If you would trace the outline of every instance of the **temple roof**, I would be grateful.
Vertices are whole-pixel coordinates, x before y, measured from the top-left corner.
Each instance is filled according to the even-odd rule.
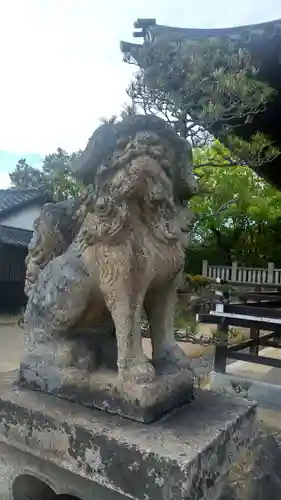
[[[248,49],[255,65],[259,70],[258,78],[268,84],[276,90],[276,97],[268,105],[266,110],[253,117],[252,122],[246,124],[242,121],[237,130],[238,135],[247,139],[254,133],[258,131],[262,132],[272,139],[276,145],[281,151],[281,35],[281,19],[254,25],[217,29],[197,29],[181,28],[157,25],[155,19],[140,19],[134,24],[135,28],[141,30],[134,33],[135,38],[142,38],[144,43],[148,43],[163,36],[176,40],[187,38],[191,40],[198,40],[208,37],[226,37],[239,42],[240,46]],[[270,163],[259,167],[258,173],[281,190],[281,157]],[[124,54],[125,61],[133,58],[136,62],[143,44],[121,42],[121,50]]]
[[[0,226],[0,245],[7,244],[5,245],[10,245],[18,247],[22,247],[27,249],[29,243],[33,235],[33,231],[24,229],[1,225]]]
[[[50,200],[50,196],[47,193],[37,189],[27,189],[10,188],[6,189],[0,189],[0,220],[8,215],[13,212],[35,203],[45,203]]]

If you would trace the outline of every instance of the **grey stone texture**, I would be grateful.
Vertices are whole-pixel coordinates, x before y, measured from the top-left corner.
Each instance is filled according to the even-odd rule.
[[[9,485],[14,477],[10,469],[12,462],[23,473],[38,475],[38,470],[43,471],[49,485],[55,491],[74,494],[80,499],[97,498],[94,493],[99,486],[137,500],[167,500],[172,498],[176,500],[218,500],[224,485],[224,477],[240,452],[247,447],[253,436],[253,424],[255,416],[255,405],[237,397],[232,398],[206,391],[198,391],[196,398],[192,403],[176,410],[156,422],[146,425],[101,411],[88,409],[82,406],[42,393],[21,388],[13,383],[11,377],[4,378],[0,386],[0,443],[21,452],[25,466],[18,465],[18,459],[5,459],[7,479]],[[63,478],[66,472],[71,473],[68,490]],[[61,472],[51,473],[52,467],[59,467]],[[81,486],[81,480],[87,481],[87,486]],[[74,489],[76,478],[80,486]],[[0,476],[3,472],[3,463]]]
[[[65,468],[59,467],[46,459],[42,459],[18,448],[0,442],[0,500],[55,500],[61,498],[60,495],[69,495],[76,500],[120,500],[125,497],[119,493],[98,484],[73,473],[69,471]]]
[[[258,429],[255,438],[245,453],[242,453],[238,460],[232,466],[225,479],[223,491],[220,500],[279,500],[281,488],[281,449],[278,440],[273,431]]]
[[[20,381],[24,378],[23,385],[73,401],[80,403],[88,407],[100,409],[145,423],[149,423],[179,406],[189,403],[194,397],[193,379],[190,370],[179,369],[171,373],[160,374],[155,381],[139,384],[125,383],[120,380],[117,374],[113,374],[103,371],[89,381],[86,373],[75,370],[71,372],[72,377],[65,380],[63,370],[59,370],[56,366],[49,365],[41,368],[41,372],[38,377],[38,371],[42,365],[37,364],[37,370],[21,363]]]
[[[161,119],[153,116],[136,116],[127,118],[120,123],[103,125],[94,133],[85,150],[72,168],[74,173],[85,183],[85,189],[77,199],[43,206],[40,217],[36,220],[27,258],[26,289],[29,298],[25,314],[25,351],[20,368],[20,382],[24,386],[148,423],[193,398],[193,374],[187,357],[175,341],[173,327],[176,293],[181,281],[185,257],[185,242],[182,201],[197,193],[197,184],[193,174],[191,146]],[[140,322],[144,310],[147,316],[152,340],[152,360],[147,359],[143,351]]]

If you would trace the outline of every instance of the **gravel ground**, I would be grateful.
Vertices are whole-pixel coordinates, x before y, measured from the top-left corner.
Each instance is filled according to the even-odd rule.
[[[19,367],[23,346],[23,339],[24,331],[17,326],[11,325],[0,325],[0,372],[4,372],[16,369]]]

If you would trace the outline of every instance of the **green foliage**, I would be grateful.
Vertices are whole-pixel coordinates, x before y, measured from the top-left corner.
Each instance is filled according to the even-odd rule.
[[[115,124],[124,119],[128,117],[134,116],[138,113],[137,109],[136,104],[133,103],[129,104],[123,104],[121,113],[119,118],[117,115],[112,115],[112,116],[108,118],[104,116],[99,119],[100,123],[103,124]]]
[[[13,172],[9,174],[12,185],[16,186],[16,187],[24,189],[31,188],[37,188],[48,189],[48,185],[46,182],[46,177],[42,171],[27,164],[26,159],[20,159],[17,164]]]
[[[226,39],[207,39],[199,42],[183,40],[176,44],[162,36],[156,42],[144,44],[139,61],[141,68],[127,91],[133,104],[123,108],[121,118],[135,114],[140,106],[145,113],[157,114],[169,122],[181,136],[190,140],[194,147],[195,172],[199,179],[201,189],[199,194],[190,201],[191,208],[197,216],[193,224],[192,243],[187,255],[187,269],[193,274],[200,272],[202,259],[215,260],[223,264],[235,259],[247,265],[263,265],[270,260],[281,265],[281,238],[280,234],[281,212],[281,194],[256,175],[253,170],[277,157],[279,153],[270,140],[257,131],[247,142],[236,135],[237,125],[249,124],[253,116],[264,110],[268,102],[272,99],[274,92],[267,84],[257,79],[258,71],[253,65],[249,52]],[[68,166],[81,152],[70,154],[59,148],[56,153],[46,156],[41,169],[36,169],[28,165],[24,159],[20,160],[10,176],[13,185],[20,187],[42,187],[49,190],[57,200],[76,195],[81,187],[69,173]],[[120,119],[115,115],[108,119],[102,118],[102,123],[115,123]],[[219,140],[211,142],[212,137],[205,131],[211,131]],[[196,263],[200,257],[200,268]]]
[[[157,114],[171,123],[182,137],[189,138],[196,146],[211,138],[205,131],[210,131],[225,143],[236,162],[246,164],[254,168],[276,157],[280,152],[260,133],[250,138],[248,142],[239,139],[236,134],[237,123],[242,125],[251,121],[252,117],[263,110],[274,95],[274,90],[265,83],[257,79],[258,69],[253,65],[249,52],[227,39],[206,39],[198,41],[182,40],[178,44],[162,36],[152,43],[145,44],[138,56],[140,68],[127,92],[135,105],[142,107],[145,113]]]
[[[281,238],[280,234],[281,214],[281,193],[255,174],[253,170],[243,165],[237,165],[232,159],[229,151],[217,141],[208,148],[194,150],[194,160],[196,165],[195,172],[199,179],[201,193],[190,201],[191,209],[197,214],[193,227],[192,247],[212,253],[217,248],[224,256],[224,261],[236,260],[247,265],[263,265],[270,260],[279,262],[281,254]],[[203,257],[208,259],[207,254]]]
[[[194,149],[195,161],[196,165],[209,166],[239,166],[257,167],[265,163],[271,162],[274,159],[279,155],[279,150],[274,145],[272,141],[259,132],[256,132],[248,142],[234,135],[229,135],[224,139],[227,146],[222,144],[219,140],[213,141],[209,147],[205,145]]]
[[[100,121],[101,124],[112,124],[112,125],[118,122],[118,117],[117,115],[113,115],[109,118],[108,118],[104,116],[100,117],[99,121]]]
[[[57,152],[46,156],[43,162],[42,169],[49,183],[50,189],[57,201],[60,201],[70,196],[77,196],[83,186],[72,176],[69,169],[69,165],[79,157],[82,151],[75,152],[70,154],[58,147]]]
[[[199,274],[193,275],[189,274],[185,274],[184,276],[184,280],[183,285],[180,290],[184,292],[185,290],[188,292],[197,292],[202,291],[203,288],[207,287],[212,284],[212,280],[206,277]]]
[[[56,201],[61,201],[69,197],[75,197],[82,190],[82,184],[77,181],[70,172],[69,165],[79,157],[82,152],[80,151],[69,154],[61,148],[58,148],[56,152],[48,155],[44,159],[41,168],[35,168],[27,164],[26,159],[20,159],[17,164],[14,170],[10,175],[10,179],[13,186],[24,189],[31,188],[41,189],[50,192]],[[109,123],[113,124],[118,122],[120,118],[123,119],[129,116],[134,116],[137,112],[135,104],[124,104],[120,116],[113,115],[109,118],[101,117],[100,122],[104,124]]]
[[[121,119],[124,119],[131,116],[135,116],[137,113],[137,108],[135,104],[133,103],[131,104],[125,104],[122,106],[122,110],[120,115]]]
[[[81,153],[80,151],[75,153],[69,154],[59,147],[55,153],[47,155],[44,160],[41,168],[35,168],[27,164],[25,159],[21,159],[17,164],[14,171],[9,175],[13,186],[24,189],[31,188],[41,189],[50,192],[56,201],[61,201],[70,196],[76,196],[83,186],[77,182],[71,174],[68,168],[71,162],[75,160]]]

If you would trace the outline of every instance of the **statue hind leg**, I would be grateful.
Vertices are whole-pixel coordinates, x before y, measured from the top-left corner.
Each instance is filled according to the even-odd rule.
[[[68,369],[75,364],[74,354],[78,343],[82,344],[83,336],[78,339],[72,335],[72,329],[82,316],[89,297],[90,288],[87,284],[87,276],[85,272],[62,257],[59,257],[46,266],[39,276],[37,283],[31,293],[25,314],[25,351],[21,366],[21,379],[23,383],[36,386],[47,391],[60,385],[67,374]],[[94,367],[94,359],[88,359],[88,366]]]

